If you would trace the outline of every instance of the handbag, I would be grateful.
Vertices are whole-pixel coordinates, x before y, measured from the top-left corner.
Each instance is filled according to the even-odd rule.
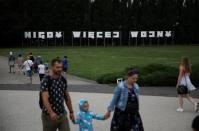
[[[187,82],[186,77],[184,74],[186,85],[179,85],[177,88],[178,95],[179,94],[188,94],[189,91],[188,90]]]

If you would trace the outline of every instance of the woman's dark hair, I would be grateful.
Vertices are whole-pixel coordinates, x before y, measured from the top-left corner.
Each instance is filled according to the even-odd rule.
[[[139,72],[138,69],[134,68],[130,68],[127,70],[126,77],[130,77],[137,74],[138,76]]]
[[[22,54],[19,54],[18,57],[22,57]]]
[[[192,127],[195,131],[199,131],[199,115],[195,117],[192,123]]]
[[[61,63],[61,60],[56,58],[54,59],[52,59],[51,64],[51,66],[54,66],[55,63]]]

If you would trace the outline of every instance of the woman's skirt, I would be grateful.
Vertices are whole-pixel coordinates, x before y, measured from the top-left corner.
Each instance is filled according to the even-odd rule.
[[[124,111],[119,110],[121,109],[116,108],[112,119],[111,126],[111,131],[144,131],[143,125],[139,111],[132,113],[128,113]]]
[[[183,76],[180,82],[180,85],[184,85],[187,86],[187,87],[189,91],[193,91],[197,89],[196,88],[192,83],[190,79],[189,75],[184,75],[186,76]]]

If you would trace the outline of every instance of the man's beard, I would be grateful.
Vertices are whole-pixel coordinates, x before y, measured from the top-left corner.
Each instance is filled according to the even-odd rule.
[[[61,75],[61,71],[56,71],[58,72],[54,71],[54,74],[57,75]]]

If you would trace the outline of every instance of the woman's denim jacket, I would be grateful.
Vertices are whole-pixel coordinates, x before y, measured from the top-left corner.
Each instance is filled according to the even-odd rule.
[[[125,110],[128,99],[128,89],[125,81],[121,81],[123,82],[120,82],[116,88],[115,88],[113,97],[111,102],[109,106],[108,105],[108,110],[109,112],[113,111],[115,107],[116,107],[123,111]],[[134,91],[138,98],[139,92],[139,87],[137,83],[134,83],[133,87]]]

